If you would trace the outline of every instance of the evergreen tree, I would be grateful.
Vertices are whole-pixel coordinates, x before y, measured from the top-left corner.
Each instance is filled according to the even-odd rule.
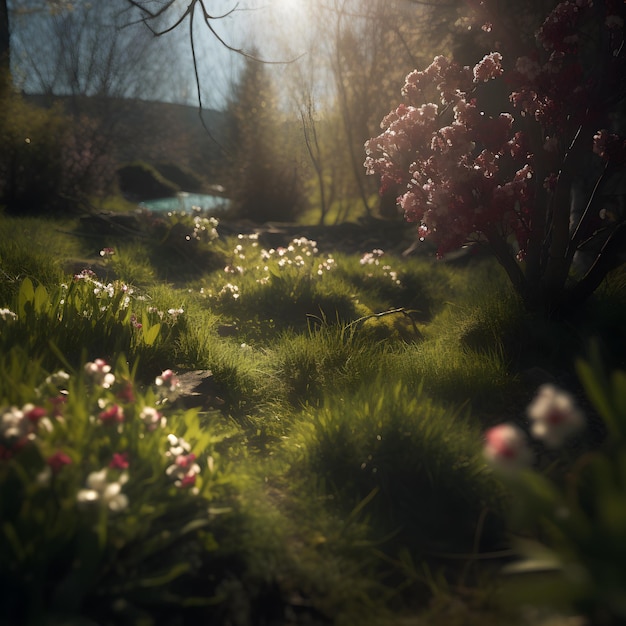
[[[232,201],[233,214],[237,217],[247,219],[260,223],[267,221],[291,221],[303,209],[303,196],[298,168],[293,158],[293,148],[290,144],[290,126],[287,120],[281,120],[277,99],[268,70],[268,66],[246,56],[240,79],[234,90],[228,108],[229,119],[228,170],[224,179],[228,187]]]

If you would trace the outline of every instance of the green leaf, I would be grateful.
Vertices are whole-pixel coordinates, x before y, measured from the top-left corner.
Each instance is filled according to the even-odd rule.
[[[50,303],[49,295],[46,289],[43,285],[39,284],[36,289],[34,293],[34,308],[36,312],[43,312],[47,307]]]
[[[156,576],[152,578],[145,578],[140,581],[139,585],[142,587],[159,587],[164,585],[181,576],[190,570],[190,564],[186,563],[179,563],[175,565],[168,571],[159,576]]]
[[[144,342],[147,346],[152,346],[155,342],[159,334],[161,327],[161,323],[157,323],[148,328],[148,327],[144,326],[143,338]]]
[[[22,561],[25,557],[25,552],[20,540],[15,529],[13,525],[7,522],[2,525],[2,531],[12,548],[14,553],[19,561]]]
[[[596,368],[589,363],[579,360],[576,364],[576,368],[580,379],[588,397],[605,421],[608,429],[614,436],[619,434],[619,426],[612,406],[609,387],[603,377],[596,372]]]
[[[18,299],[18,316],[24,316],[26,311],[26,304],[34,301],[35,290],[32,282],[29,278],[25,278],[22,282],[19,290]]]

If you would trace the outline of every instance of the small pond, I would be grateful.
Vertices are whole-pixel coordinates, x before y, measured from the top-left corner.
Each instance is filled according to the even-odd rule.
[[[153,212],[185,211],[190,212],[193,207],[198,207],[206,212],[213,212],[217,213],[225,209],[228,203],[228,199],[221,196],[214,195],[179,192],[176,196],[172,197],[143,201],[139,203],[140,208],[145,208]]]

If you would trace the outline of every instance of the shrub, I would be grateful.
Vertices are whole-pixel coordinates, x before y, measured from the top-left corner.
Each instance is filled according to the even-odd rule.
[[[143,162],[136,162],[124,166],[118,169],[117,174],[120,191],[127,197],[142,200],[156,199],[165,197],[174,196],[180,189],[177,185],[168,180],[161,175],[157,169]]]
[[[202,180],[196,173],[192,171],[173,163],[157,163],[155,166],[156,171],[165,179],[170,181],[183,191],[195,193],[202,193],[206,191],[207,185],[206,181]]]
[[[13,212],[39,213],[52,210],[72,210],[78,208],[90,195],[102,192],[110,175],[109,161],[98,146],[94,125],[91,121],[85,118],[70,121],[58,108],[44,109],[26,103],[19,95],[7,93],[0,103],[3,113],[0,123],[0,144],[4,147],[0,159],[0,202]]]

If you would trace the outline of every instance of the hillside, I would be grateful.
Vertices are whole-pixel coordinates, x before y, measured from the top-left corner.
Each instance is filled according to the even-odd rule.
[[[105,136],[108,151],[119,165],[139,160],[154,165],[161,163],[174,163],[195,173],[203,178],[210,180],[220,159],[220,145],[223,141],[225,125],[225,112],[213,110],[204,110],[200,113],[197,107],[167,103],[111,98],[70,96],[53,96],[38,94],[29,94],[25,96],[28,101],[39,106],[48,107],[57,103],[70,114],[77,116],[85,116],[98,121],[98,127]],[[209,131],[203,127],[203,119]]]

